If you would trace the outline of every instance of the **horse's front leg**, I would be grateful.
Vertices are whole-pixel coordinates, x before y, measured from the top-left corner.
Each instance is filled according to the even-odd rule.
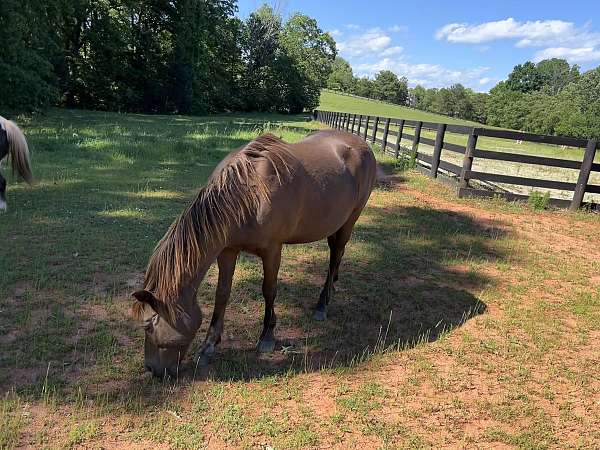
[[[6,187],[7,183],[0,172],[0,212],[6,211],[7,207],[6,199],[5,195]]]
[[[274,310],[274,303],[277,292],[277,278],[281,260],[281,254],[282,246],[278,244],[267,249],[260,255],[263,262],[263,281],[262,290],[265,302],[265,312],[263,324],[263,329],[257,347],[258,352],[272,352],[275,348],[275,340],[274,331],[276,324],[276,316]]]
[[[227,247],[217,258],[219,271],[218,282],[215,298],[215,303],[212,317],[205,341],[198,354],[197,361],[198,365],[207,365],[214,354],[216,349],[216,345],[220,342],[223,329],[225,312],[228,300],[230,296],[233,276],[239,251]]]

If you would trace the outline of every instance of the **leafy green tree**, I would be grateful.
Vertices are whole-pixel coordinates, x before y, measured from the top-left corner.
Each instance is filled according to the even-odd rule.
[[[427,110],[425,103],[425,99],[427,91],[424,87],[418,85],[413,88],[409,90],[409,98],[408,102],[411,107],[423,110]]]
[[[510,128],[520,130],[524,128],[526,121],[531,109],[531,104],[528,97],[523,92],[511,90],[506,88],[506,84],[499,83],[496,87],[491,90],[487,105],[487,123],[494,126]]]
[[[45,1],[39,0],[24,1],[10,0],[1,0],[0,5],[0,84],[2,91],[0,98],[0,108],[17,112],[38,110],[58,100],[58,80],[54,71],[54,64],[59,59],[60,47],[53,23],[57,21],[59,14],[59,2],[52,0]]]
[[[352,94],[363,97],[373,98],[375,91],[373,81],[366,77],[362,77],[360,78],[356,78],[354,83],[353,90]]]
[[[600,138],[600,66],[581,75],[578,81],[570,84],[557,96],[556,106],[560,120],[556,127],[556,132],[560,134],[584,138]]]
[[[293,68],[292,72],[293,76],[286,80],[286,74],[281,74],[283,83],[287,85],[287,101],[286,109],[290,112],[300,112],[306,108],[312,109],[318,105],[320,89],[326,86],[328,77],[331,73],[336,54],[335,42],[329,34],[324,32],[319,28],[316,20],[297,12],[287,21],[282,30],[280,38],[281,47]]]
[[[578,66],[576,65],[570,66],[568,62],[563,59],[554,58],[541,61],[537,64],[536,68],[542,80],[542,89],[551,95],[558,95],[569,83],[577,81],[580,75]]]
[[[376,76],[373,85],[374,90],[373,94],[375,98],[381,100],[397,104],[406,104],[408,97],[408,92],[407,79],[403,76],[400,80],[396,74],[388,70],[382,70]]]
[[[542,88],[544,81],[542,76],[534,63],[528,61],[523,64],[520,64],[514,67],[513,71],[510,73],[506,82],[506,86],[509,90],[519,92],[526,93],[540,90]]]
[[[281,73],[290,65],[290,61],[284,57],[279,41],[282,25],[281,17],[274,12],[272,8],[264,5],[251,14],[244,25],[242,48],[245,70],[241,81],[246,109],[251,110],[265,111],[274,110],[280,107],[280,99],[284,93],[279,80]]]
[[[327,81],[327,87],[330,89],[345,92],[351,92],[354,84],[354,77],[352,69],[349,63],[344,59],[338,56],[337,55],[332,65],[332,70]]]

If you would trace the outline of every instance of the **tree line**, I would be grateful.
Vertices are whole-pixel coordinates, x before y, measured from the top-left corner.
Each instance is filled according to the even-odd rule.
[[[336,54],[335,42],[329,34],[322,31],[315,20],[303,14],[294,14],[286,21],[269,6],[261,6],[244,21],[236,17],[237,1],[232,0],[3,0],[0,4],[0,87],[0,109],[17,112],[39,110],[51,105],[115,111],[202,114],[234,110],[296,112],[317,106],[320,88],[325,85]]]
[[[529,61],[515,66],[506,80],[501,81],[487,93],[476,92],[457,83],[449,87],[428,89],[418,85],[407,89],[406,77],[399,78],[390,71],[381,71],[372,79],[355,76],[349,64],[337,56],[326,84],[330,89],[416,108],[422,110],[490,125],[541,134],[556,134],[584,138],[595,137],[600,138],[600,67],[581,74],[578,66],[569,64],[566,60],[555,58],[541,61],[536,64]]]

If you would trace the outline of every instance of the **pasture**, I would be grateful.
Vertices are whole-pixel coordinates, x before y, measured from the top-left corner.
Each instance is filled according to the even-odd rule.
[[[463,120],[369,99],[349,96],[331,91],[322,91],[320,108],[324,110],[346,112],[366,115],[461,125],[479,127],[483,125]],[[475,158],[472,170],[508,175],[576,183],[578,176],[578,170],[555,167],[513,163],[509,162]],[[579,161],[583,159],[583,149],[563,146],[526,142],[519,143],[510,140],[487,137],[481,137],[476,148],[488,150]],[[501,190],[521,194],[528,194],[533,191],[548,192],[552,197],[566,199],[572,198],[572,192],[555,189],[543,189],[503,183],[488,183]],[[464,156],[444,149],[440,159],[462,167],[463,157]],[[445,141],[457,145],[466,146],[468,136],[453,133],[446,133]],[[419,151],[429,156],[433,153],[433,146],[420,143]],[[600,195],[586,192],[585,201],[599,203]],[[600,172],[592,172],[590,176],[590,184],[600,184]],[[420,136],[435,140],[435,131],[424,130]],[[411,148],[413,142],[404,138],[400,144],[407,150]],[[390,130],[397,133],[398,127],[392,124]],[[600,162],[600,154],[596,154],[595,162]],[[409,133],[413,133],[412,129],[408,127]],[[384,124],[380,123],[380,129]]]
[[[455,198],[455,192],[412,171],[396,173],[394,160],[378,155],[381,167],[389,174],[375,190],[347,248],[327,323],[313,322],[312,310],[325,276],[328,253],[327,242],[285,247],[276,307],[278,317],[276,353],[258,357],[254,350],[262,323],[261,267],[254,257],[242,256],[237,267],[223,340],[213,363],[206,369],[196,369],[189,356],[177,380],[161,383],[143,370],[143,330],[129,317],[130,293],[141,285],[144,268],[155,244],[225,154],[267,130],[293,142],[322,126],[305,116],[231,115],[204,117],[130,115],[53,109],[47,115],[20,122],[31,146],[37,185],[31,187],[9,180],[8,212],[0,216],[0,448],[26,447],[45,448],[423,448],[592,448],[600,446],[600,382],[598,378],[600,325],[600,218],[591,213],[539,212],[512,203]],[[206,318],[192,348],[192,356],[203,338],[211,312],[217,272],[213,266],[197,297]]]

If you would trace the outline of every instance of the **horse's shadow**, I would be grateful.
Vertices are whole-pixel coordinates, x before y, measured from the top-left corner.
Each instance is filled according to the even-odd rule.
[[[328,259],[326,244],[318,244],[302,258],[284,257],[276,306],[278,317],[276,353],[266,356],[257,354],[253,347],[261,329],[262,298],[260,294],[261,274],[256,270],[236,282],[228,315],[224,339],[211,365],[201,370],[193,365],[183,377],[225,380],[245,380],[294,371],[306,372],[329,368],[352,367],[381,351],[405,349],[435,340],[486,310],[486,305],[473,295],[494,281],[473,268],[480,263],[502,259],[503,255],[492,244],[503,232],[496,224],[479,222],[464,214],[418,206],[390,208],[369,208],[365,213],[365,220],[358,224],[341,267],[337,291],[330,305],[326,323],[313,322],[312,313],[325,275]],[[205,311],[211,311],[213,301],[207,298],[202,304]],[[249,291],[255,293],[250,300],[243,300]],[[199,334],[198,345],[202,339],[206,323]],[[241,305],[235,302],[236,295],[242,296]]]

